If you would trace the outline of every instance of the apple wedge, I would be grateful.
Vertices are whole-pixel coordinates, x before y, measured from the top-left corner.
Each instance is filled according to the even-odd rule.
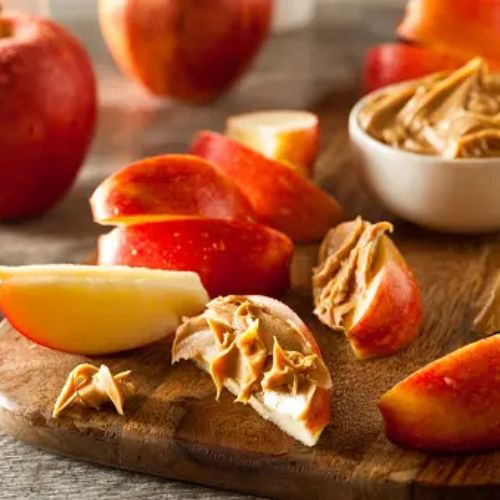
[[[238,221],[230,221],[214,219],[181,219],[117,228],[99,239],[99,263],[106,265],[124,265],[177,270],[193,271],[198,273],[210,296],[232,293],[264,293],[268,295],[279,295],[289,288],[289,268],[293,250],[293,244],[284,234],[262,225]]]
[[[204,313],[191,319],[187,318],[177,330],[172,349],[172,363],[182,360],[192,360],[212,377],[217,391],[217,399],[224,386],[236,396],[236,401],[250,405],[264,418],[272,422],[285,432],[308,446],[314,446],[331,417],[331,377],[312,334],[300,318],[285,304],[265,296],[234,296],[219,297],[209,303]]]
[[[319,124],[317,116],[307,111],[281,110],[274,110],[248,113],[231,117],[227,120],[225,134],[232,139],[260,153],[270,159],[281,163],[294,169],[303,175],[307,176],[311,174],[318,150],[319,144]]]
[[[173,333],[183,316],[195,314],[201,311],[208,300],[208,296],[198,276],[191,272],[159,271],[139,268],[72,265],[39,265],[41,266],[0,267],[0,307],[8,320],[23,335],[44,346],[62,351],[89,355],[106,354],[136,348],[153,342]]]
[[[491,337],[475,342],[457,350],[427,365],[396,385],[381,397],[379,407],[385,423],[385,431],[388,438],[397,443],[424,450],[439,452],[478,452],[500,448],[500,333]]]
[[[249,200],[260,222],[283,232],[295,241],[302,242],[311,242],[322,238],[327,231],[341,220],[341,208],[334,199],[307,179],[291,169],[275,161],[271,160],[251,149],[229,138],[215,132],[203,131],[196,136],[190,148],[190,153],[200,156],[212,162],[234,181]]]
[[[315,313],[322,322],[333,329],[340,329],[344,331],[357,357],[367,358],[392,354],[410,344],[418,334],[422,316],[422,311],[420,291],[411,271],[392,241],[384,234],[388,231],[392,231],[392,226],[386,222],[371,224],[358,217],[356,220],[344,223],[331,230],[327,235],[320,248],[319,263],[313,274],[313,287],[315,303]]]
[[[105,225],[129,225],[167,219],[174,217],[208,217],[226,219],[254,220],[255,216],[249,203],[231,179],[221,173],[210,163],[197,156],[179,155],[164,155],[141,160],[128,165],[109,177],[96,189],[90,201],[95,222]]]

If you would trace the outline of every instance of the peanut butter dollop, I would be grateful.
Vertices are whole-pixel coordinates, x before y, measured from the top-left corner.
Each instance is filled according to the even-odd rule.
[[[127,380],[131,371],[125,371],[113,376],[107,366],[103,365],[98,368],[89,364],[80,364],[71,371],[61,392],[56,401],[53,412],[53,417],[55,418],[69,407],[77,405],[86,406],[96,409],[100,409],[102,405],[107,402],[111,402],[119,414],[123,415],[123,407],[125,398],[135,393],[135,386]]]
[[[297,417],[305,413],[317,387],[326,388],[331,387],[331,379],[327,368],[323,361],[309,341],[294,322],[274,313],[272,309],[245,296],[226,296],[212,300],[201,315],[187,320],[178,328],[172,349],[172,363],[184,359],[191,359],[210,373],[216,387],[218,398],[223,387],[229,383],[231,387],[236,388],[237,401],[247,403],[251,397],[256,397],[263,401],[268,393],[274,393],[278,400],[281,396],[294,397],[301,401]]]
[[[377,93],[366,102],[359,115],[359,124],[370,135],[380,141],[394,147],[412,152],[449,158],[482,157],[500,157],[500,75],[490,74],[484,61],[477,57],[455,72],[436,73],[418,80],[408,82]]]
[[[500,333],[500,272],[499,272],[492,289],[489,293],[487,298],[478,315],[475,319],[473,325],[474,330],[484,335],[490,335],[496,333]]]
[[[361,296],[367,290],[373,276],[376,265],[376,258],[380,243],[386,232],[392,232],[392,225],[387,222],[381,222],[374,224],[364,221],[359,217],[353,221],[342,224],[330,230],[325,237],[321,245],[319,254],[318,265],[313,272],[313,290],[315,306],[314,313],[323,323],[332,328],[348,328],[352,316]]]

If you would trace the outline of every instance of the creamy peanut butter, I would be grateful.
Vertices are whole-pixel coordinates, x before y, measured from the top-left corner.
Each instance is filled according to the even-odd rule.
[[[131,371],[125,371],[113,376],[107,366],[103,365],[98,368],[89,364],[80,364],[71,371],[63,388],[55,404],[53,412],[54,419],[61,413],[70,407],[75,406],[86,406],[96,409],[100,409],[102,405],[107,402],[111,402],[119,414],[123,416],[123,407],[125,399],[129,396],[135,394],[135,386],[127,380]]]
[[[376,94],[368,100],[359,115],[359,124],[369,134],[376,139],[393,147],[417,153],[441,156],[447,158],[486,157],[500,157],[500,75],[490,74],[484,60],[477,58],[454,72],[437,73],[418,80],[407,82]]]
[[[313,290],[315,305],[314,312],[323,323],[332,328],[348,329],[354,312],[361,298],[368,287],[376,271],[376,262],[381,240],[386,232],[392,232],[392,225],[387,222],[381,222],[374,224],[364,221],[359,217],[353,221],[342,224],[329,231],[325,237],[320,248],[318,264],[313,273]]]
[[[217,389],[217,399],[224,386],[232,387],[237,397],[236,401],[247,403],[253,396],[266,403],[272,400],[279,406],[283,399],[292,397],[296,399],[294,416],[300,419],[307,411],[316,388],[330,388],[331,380],[327,367],[313,346],[294,322],[276,314],[271,307],[245,296],[227,296],[211,300],[204,313],[194,318],[188,319],[178,328],[172,349],[172,363],[184,359],[192,359],[209,372]]]
[[[500,333],[500,271],[486,301],[483,305],[478,315],[474,321],[473,328],[475,331],[485,335],[489,335],[495,333]]]

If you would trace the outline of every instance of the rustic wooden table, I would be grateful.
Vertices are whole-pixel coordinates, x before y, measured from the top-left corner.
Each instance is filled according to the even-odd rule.
[[[391,38],[393,26],[402,11],[398,8],[376,7],[373,3],[345,1],[321,7],[316,25],[311,29],[295,34],[276,36],[271,39],[253,69],[232,93],[210,107],[193,108],[155,100],[119,75],[103,46],[95,20],[79,18],[70,22],[70,27],[84,40],[93,56],[99,76],[101,103],[100,122],[96,139],[80,178],[71,193],[58,207],[42,218],[20,224],[0,226],[0,264],[14,264],[53,262],[78,262],[89,254],[101,229],[91,223],[87,199],[98,182],[115,169],[134,159],[161,153],[183,151],[196,130],[202,128],[221,129],[227,115],[260,108],[314,108],[317,102],[334,91],[350,90],[357,85],[361,60],[366,47],[377,41]],[[138,498],[153,496],[159,498],[244,498],[237,495],[81,463],[36,450],[0,434],[0,498],[108,498],[115,497]]]

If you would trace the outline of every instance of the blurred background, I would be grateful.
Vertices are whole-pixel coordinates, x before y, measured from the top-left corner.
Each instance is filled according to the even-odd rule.
[[[8,6],[12,5],[21,6],[21,8],[30,7],[35,4],[39,5],[43,9],[49,4],[53,12],[56,17],[74,17],[80,15],[85,15],[96,9],[97,0],[5,0],[4,4]],[[317,4],[337,4],[343,7],[355,4],[371,4],[376,5],[385,4],[395,6],[399,5],[404,6],[406,0],[311,0],[295,0],[295,3],[302,4],[316,3]],[[310,8],[306,6],[301,8],[307,10]]]
[[[9,245],[4,246],[0,261],[4,263],[15,264],[34,262],[79,262],[95,247],[95,238],[103,229],[92,222],[87,199],[100,181],[112,172],[135,159],[165,153],[184,152],[195,131],[206,128],[222,131],[227,116],[258,109],[313,109],[328,96],[356,91],[359,86],[362,62],[367,49],[374,44],[395,39],[394,28],[403,15],[405,0],[319,0],[315,5],[315,18],[307,28],[271,36],[249,71],[233,90],[211,105],[197,107],[154,97],[121,73],[112,59],[101,36],[96,13],[97,0],[3,0],[6,9],[39,8],[42,12],[50,8],[51,14],[81,40],[89,52],[97,74],[100,105],[97,133],[86,161],[72,190],[58,205],[41,218],[2,227],[2,238],[8,238]],[[311,8],[303,8],[308,0],[278,0],[278,10],[285,13],[294,5],[307,15]]]

